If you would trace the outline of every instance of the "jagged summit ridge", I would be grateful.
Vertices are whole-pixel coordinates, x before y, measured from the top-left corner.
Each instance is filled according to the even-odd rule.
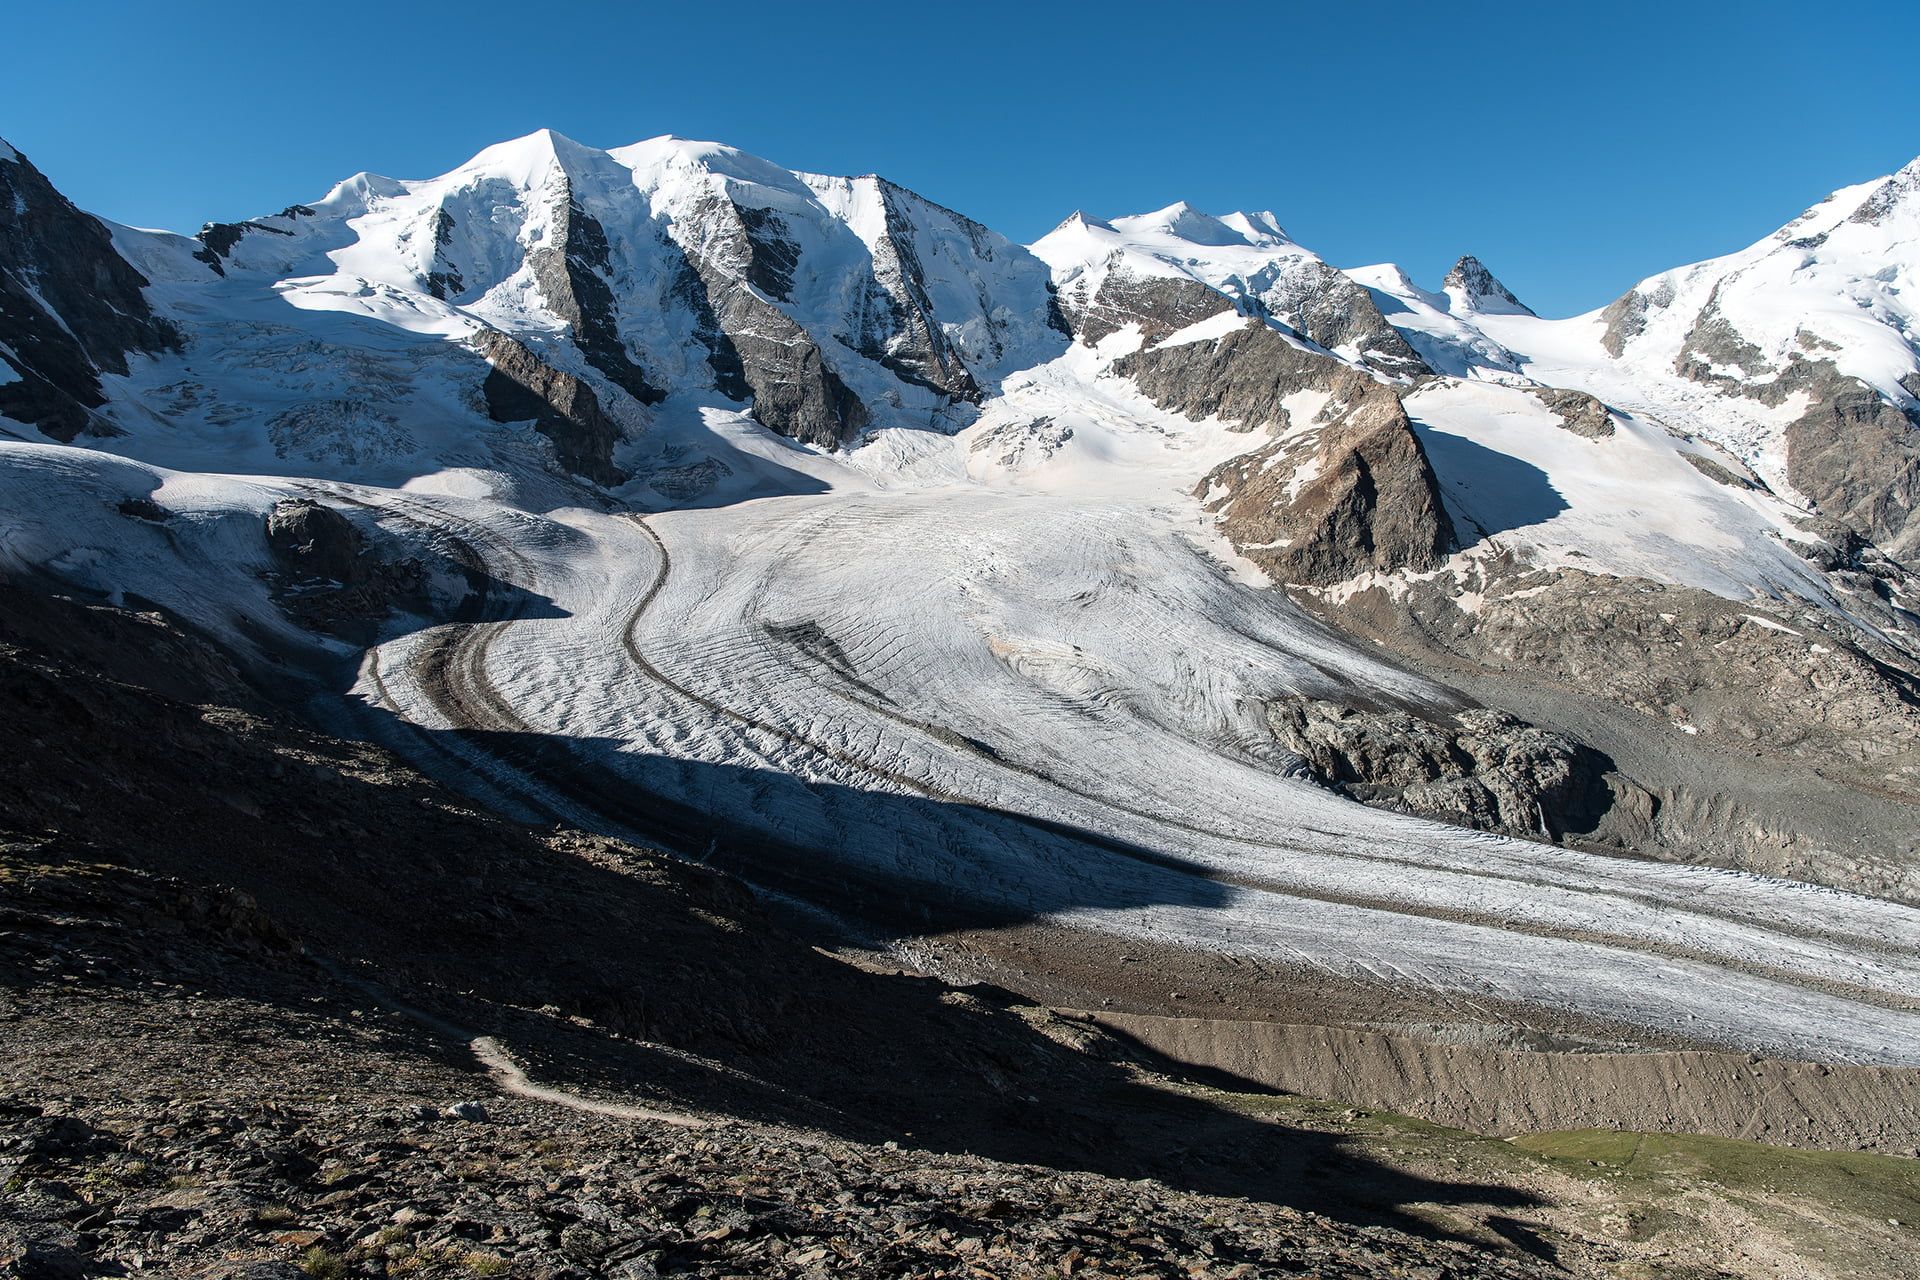
[[[1442,289],[1468,309],[1499,314],[1533,314],[1477,257],[1466,255],[1459,259],[1444,278]]]
[[[1387,323],[1363,288],[1289,237],[1271,212],[1239,212],[1215,218],[1181,202],[1159,210],[1103,221],[1076,215],[1033,244],[1030,249],[1050,267],[1066,313],[1082,317],[1082,329],[1093,339],[1136,323],[1146,335],[1173,331],[1227,308],[1275,322],[1305,342],[1392,377],[1416,376],[1428,370],[1404,338]]]
[[[497,331],[565,374],[595,380],[616,416],[674,395],[719,394],[741,404],[775,432],[831,449],[873,426],[957,427],[1004,372],[1042,360],[1060,344],[1045,267],[1010,240],[881,178],[826,178],[792,172],[728,146],[665,135],[606,151],[544,129],[485,149],[447,174],[419,181],[355,174],[314,203],[251,221],[206,227],[190,255],[236,290],[269,288],[297,304],[349,310],[415,331],[466,338]],[[170,273],[192,280],[196,269],[175,263]]]

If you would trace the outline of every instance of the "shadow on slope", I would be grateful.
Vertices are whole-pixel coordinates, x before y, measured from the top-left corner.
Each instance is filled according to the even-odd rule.
[[[388,725],[452,768],[538,821],[585,826],[605,835],[664,848],[816,907],[867,939],[1005,926],[1072,909],[1137,910],[1163,905],[1202,909],[1224,905],[1228,890],[1201,868],[1164,853],[1079,827],[1009,810],[808,780],[775,770],[622,752],[620,741],[478,730],[430,731],[403,721]],[[509,766],[504,776],[488,767],[494,760]]]
[[[1463,550],[1502,532],[1543,523],[1571,508],[1545,471],[1527,462],[1486,447],[1464,437],[1437,430],[1415,420],[1415,430],[1439,480]]]
[[[1142,1082],[1109,1042],[991,990],[861,971],[817,951],[772,922],[750,892],[729,877],[605,839],[565,831],[544,838],[474,808],[377,749],[318,735],[242,711],[169,699],[59,656],[62,637],[96,629],[101,611],[64,604],[0,646],[0,717],[28,748],[0,778],[8,862],[31,861],[77,875],[142,879],[191,904],[198,884],[240,891],[234,910],[265,917],[278,950],[222,946],[201,969],[252,993],[277,988],[247,977],[257,965],[306,966],[294,942],[408,1001],[505,1040],[538,1077],[748,1119],[804,1123],[836,1134],[1165,1182],[1182,1188],[1290,1204],[1344,1219],[1434,1233],[1400,1207],[1418,1203],[1529,1204],[1523,1193],[1424,1180],[1359,1159],[1328,1135],[1294,1131]],[[421,1027],[419,1048],[458,1059],[463,1049]],[[138,985],[154,976],[131,965],[100,980]],[[917,801],[894,814],[904,824],[927,816]],[[179,950],[198,946],[189,927],[175,931]],[[364,998],[342,987],[339,1008],[355,1008]]]

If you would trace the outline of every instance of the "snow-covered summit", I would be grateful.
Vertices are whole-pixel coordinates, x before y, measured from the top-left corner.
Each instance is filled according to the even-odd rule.
[[[295,307],[344,313],[414,333],[490,345],[495,332],[529,347],[540,359],[636,410],[667,395],[715,393],[751,405],[758,419],[780,433],[832,447],[873,426],[957,427],[983,393],[1009,371],[1044,359],[1061,345],[1044,265],[1002,236],[879,177],[831,178],[791,171],[729,146],[665,135],[607,151],[541,130],[484,149],[444,175],[404,180],[363,173],[341,182],[318,201],[242,223],[208,226],[194,244],[124,237],[158,277],[236,291],[268,292]]]
[[[1463,310],[1495,314],[1535,314],[1526,306],[1473,255],[1465,255],[1460,258],[1444,278],[1443,289],[1456,307]]]
[[[1668,362],[1677,357],[1702,319],[1722,318],[1766,366],[1740,370],[1753,379],[1815,352],[1826,352],[1844,375],[1861,378],[1889,397],[1911,399],[1920,359],[1912,337],[1920,328],[1920,158],[1893,174],[1875,181],[1843,188],[1767,237],[1735,253],[1663,272],[1643,281],[1604,312],[1608,350],[1631,361]]]
[[[1182,202],[1151,212],[1102,220],[1077,213],[1030,247],[1049,267],[1068,312],[1107,315],[1109,323],[1141,310],[1142,281],[1159,297],[1150,308],[1188,319],[1206,310],[1193,288],[1215,295],[1241,314],[1266,318],[1349,361],[1402,377],[1426,371],[1406,341],[1384,322],[1364,290],[1288,236],[1274,213],[1263,211],[1210,215]],[[1185,301],[1169,302],[1170,293],[1184,293]]]
[[[1147,276],[1185,276],[1224,292],[1251,295],[1275,281],[1288,265],[1318,262],[1318,257],[1292,241],[1271,212],[1236,212],[1217,217],[1200,211],[1183,201],[1152,212],[1101,220],[1079,211],[1029,247],[1053,269],[1056,282],[1064,284],[1119,261],[1133,274]]]

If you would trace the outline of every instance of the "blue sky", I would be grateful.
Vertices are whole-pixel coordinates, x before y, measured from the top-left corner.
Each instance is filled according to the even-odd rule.
[[[1250,3],[968,4],[534,4],[329,1],[315,6],[103,2],[18,5],[6,20],[7,74],[0,78],[0,130],[84,208],[133,224],[188,230],[314,198],[357,169],[415,178],[446,171],[489,143],[549,126],[590,145],[613,146],[661,133],[722,140],[797,169],[884,174],[1025,241],[1079,207],[1107,217],[1187,200],[1204,209],[1271,208],[1295,237],[1341,266],[1395,259],[1430,287],[1460,252],[1475,252],[1542,314],[1565,314],[1600,305],[1649,272],[1743,246],[1836,187],[1890,171],[1920,152],[1920,108],[1911,59],[1920,35],[1917,0],[1683,0]]]

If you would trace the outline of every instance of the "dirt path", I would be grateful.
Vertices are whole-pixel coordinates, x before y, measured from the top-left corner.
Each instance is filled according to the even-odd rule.
[[[413,1022],[442,1038],[463,1043],[497,1088],[504,1093],[587,1113],[620,1118],[654,1121],[687,1128],[708,1128],[712,1121],[687,1113],[604,1101],[536,1083],[497,1037],[478,1033],[396,997],[382,987],[350,973],[331,960],[310,952],[308,959],[336,982],[355,990],[380,1007]]]
[[[711,1122],[688,1114],[591,1099],[563,1090],[542,1086],[532,1081],[503,1045],[494,1037],[482,1036],[469,1040],[469,1047],[501,1091],[512,1095],[588,1113],[619,1118],[653,1121],[688,1128],[708,1128]]]

